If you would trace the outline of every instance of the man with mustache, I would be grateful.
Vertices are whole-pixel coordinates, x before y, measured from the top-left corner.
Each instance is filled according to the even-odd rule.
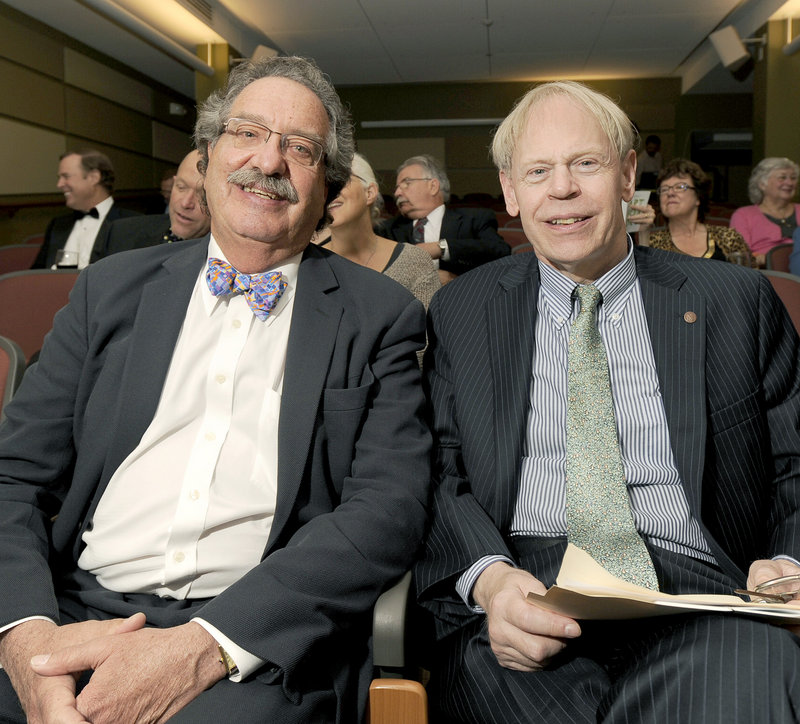
[[[58,316],[37,365],[30,368],[0,431],[0,517],[4,580],[20,582],[0,591],[0,720],[42,722],[282,722],[362,721],[371,669],[371,611],[378,594],[409,567],[421,540],[425,521],[430,449],[415,354],[425,342],[423,307],[409,292],[390,280],[308,243],[324,220],[326,205],[348,180],[354,143],[349,119],[333,88],[313,63],[300,58],[279,57],[237,66],[225,87],[200,106],[195,134],[211,223],[210,237],[114,255],[93,265],[79,278],[69,304]]]
[[[149,215],[130,219],[122,219],[110,224],[98,238],[92,257],[92,262],[117,252],[206,236],[210,227],[210,220],[202,200],[202,190],[203,178],[197,167],[200,157],[199,151],[194,150],[187,154],[174,174],[169,195],[168,214]]]
[[[450,183],[444,168],[437,159],[429,155],[419,155],[407,159],[398,168],[395,198],[400,214],[380,225],[377,233],[399,242],[416,244],[426,251],[437,264],[442,282],[450,281],[456,276],[487,262],[510,254],[510,247],[497,232],[498,226],[494,213],[490,209],[472,208],[449,209],[444,205],[450,200]]]

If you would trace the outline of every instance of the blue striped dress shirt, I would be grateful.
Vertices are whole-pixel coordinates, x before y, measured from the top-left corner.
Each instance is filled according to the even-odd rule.
[[[668,427],[631,246],[625,259],[595,282],[604,299],[598,308],[597,325],[607,351],[619,441],[633,517],[637,530],[653,545],[714,563],[714,558],[696,520],[691,515],[671,449]],[[517,500],[510,533],[515,536],[566,537],[565,487],[568,343],[571,323],[579,311],[578,300],[572,298],[576,283],[549,266],[539,261],[540,283],[528,424]],[[459,578],[456,589],[468,604],[471,591],[480,573],[491,563],[505,558],[489,555],[476,563]]]

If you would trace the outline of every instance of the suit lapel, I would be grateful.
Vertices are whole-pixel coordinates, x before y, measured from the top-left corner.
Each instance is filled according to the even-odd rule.
[[[637,253],[637,268],[643,299],[675,461],[693,514],[700,521],[701,505],[701,492],[707,431],[705,363],[706,353],[706,312],[704,299],[685,288],[686,278],[678,266],[665,263],[662,259],[654,260],[650,255]]]
[[[342,306],[330,292],[338,288],[338,282],[324,254],[312,244],[306,250],[299,270],[297,291],[294,303],[284,376],[278,438],[278,489],[275,514],[265,555],[269,553],[274,545],[292,510],[305,472],[318,410],[338,332],[339,322],[343,312]]]
[[[115,423],[111,446],[106,460],[97,499],[113,473],[138,443],[154,416],[195,282],[207,254],[207,239],[169,257],[151,281],[145,282],[131,334],[128,354],[122,375],[119,396],[120,404]]]
[[[454,239],[459,238],[460,234],[459,234],[461,215],[457,212],[446,208],[444,214],[441,225],[440,236],[441,239]]]
[[[501,530],[508,530],[516,501],[518,488],[519,466],[527,428],[539,281],[536,259],[533,254],[528,254],[524,262],[513,266],[498,280],[497,291],[486,304],[486,314],[494,403],[493,415],[494,419],[495,466],[498,483],[492,513]]]

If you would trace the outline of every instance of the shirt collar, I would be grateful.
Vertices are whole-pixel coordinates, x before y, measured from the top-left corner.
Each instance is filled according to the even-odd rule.
[[[105,218],[113,205],[113,197],[110,196],[105,199],[94,206],[98,212],[98,220],[101,224]]]
[[[278,303],[266,321],[268,323],[279,314],[286,306],[295,293],[299,271],[299,266],[302,259],[303,251],[286,260],[283,264],[266,271],[280,271],[288,284]],[[223,302],[223,298],[214,296],[211,292],[205,278],[209,259],[214,258],[220,259],[230,263],[220,248],[214,237],[210,234],[206,264],[202,268],[198,282],[202,302],[208,317],[216,309],[217,305]]]
[[[427,215],[428,223],[439,227],[440,229],[443,218],[445,210],[444,203],[433,210]]]
[[[538,264],[540,277],[540,293],[545,299],[547,308],[557,324],[564,324],[570,317],[574,308],[572,294],[577,285],[574,281],[551,266],[539,260]],[[625,258],[593,283],[601,292],[603,300],[602,306],[607,313],[618,308],[627,297],[627,293],[633,288],[637,278],[632,243],[629,236],[628,241],[628,252]]]

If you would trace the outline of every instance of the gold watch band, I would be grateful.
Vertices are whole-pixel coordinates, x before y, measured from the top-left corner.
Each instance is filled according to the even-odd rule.
[[[239,674],[239,670],[238,667],[232,658],[222,646],[218,644],[218,648],[220,656],[219,662],[225,666],[228,678]]]

